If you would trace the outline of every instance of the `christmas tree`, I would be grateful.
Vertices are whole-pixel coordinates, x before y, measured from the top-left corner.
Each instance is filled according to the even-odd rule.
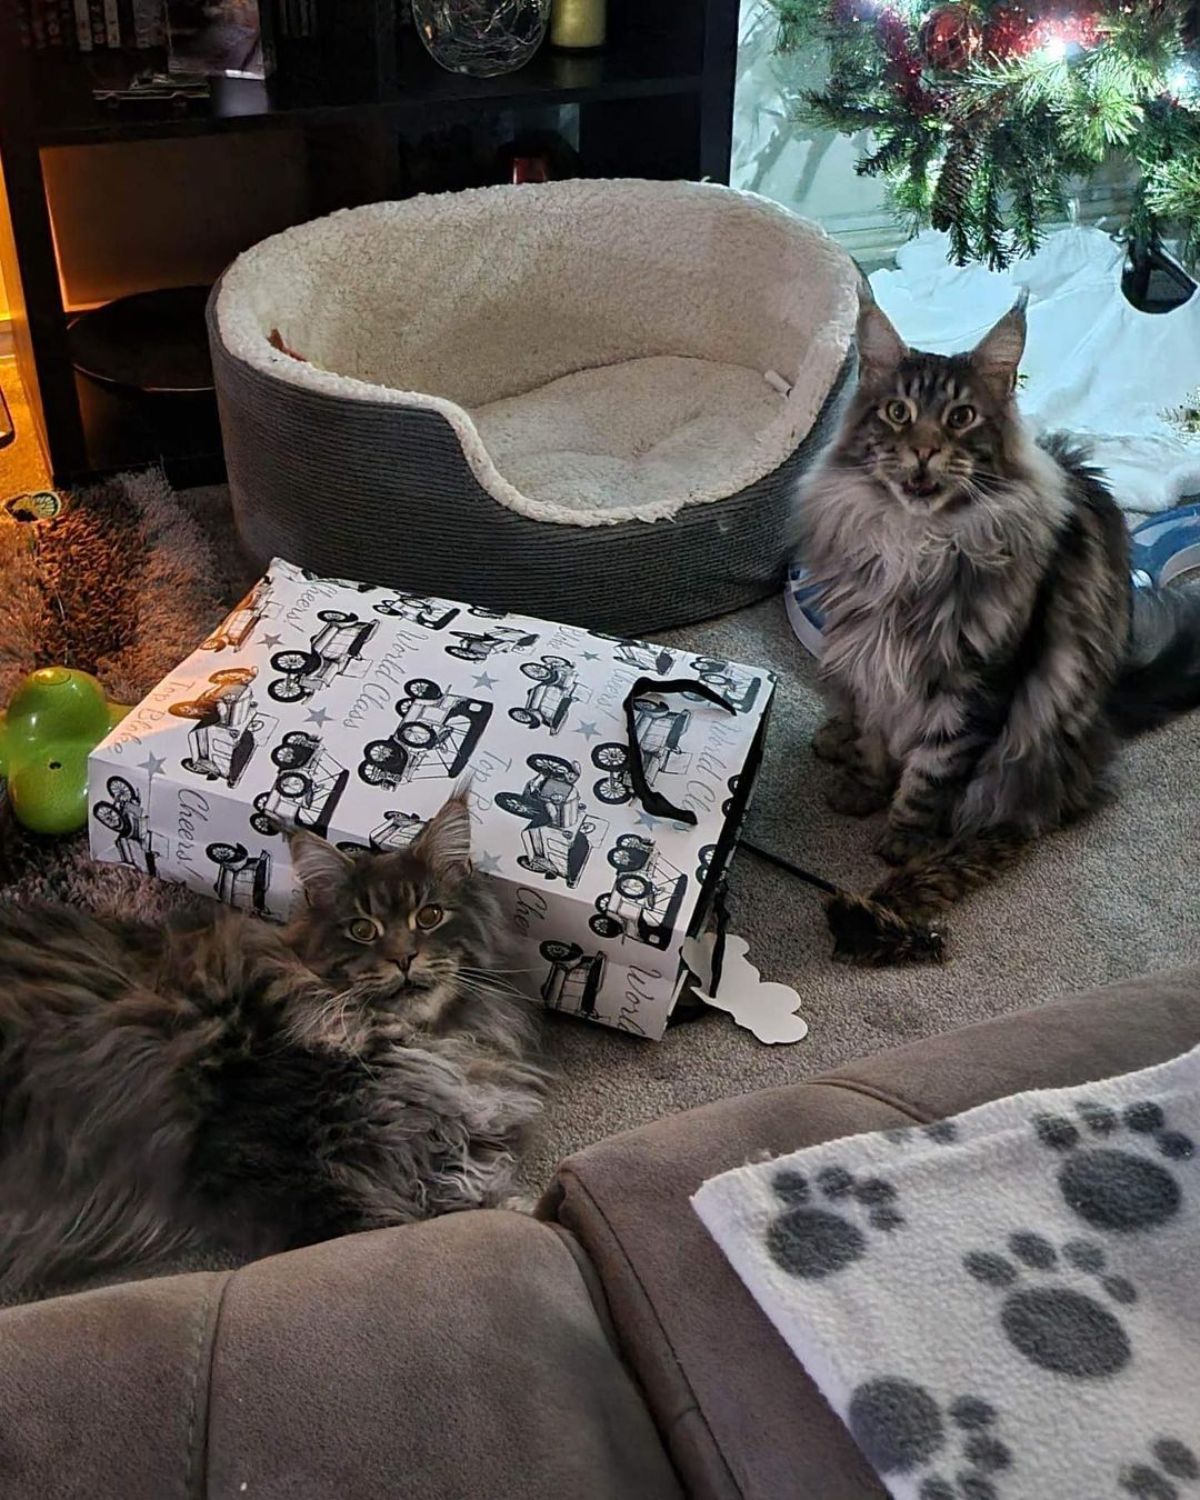
[[[871,148],[856,165],[860,174],[886,178],[895,206],[914,223],[947,231],[954,261],[980,260],[997,269],[1037,249],[1046,221],[1066,218],[1071,179],[1085,178],[1116,155],[1127,159],[1135,179],[1128,234],[1140,256],[1170,237],[1189,266],[1200,256],[1200,87],[1193,55],[1197,6],[1193,0],[1076,0],[1069,4],[1019,0],[769,0],[779,19],[779,50],[790,53],[828,47],[828,84],[798,101],[803,119],[848,134],[870,131]]]

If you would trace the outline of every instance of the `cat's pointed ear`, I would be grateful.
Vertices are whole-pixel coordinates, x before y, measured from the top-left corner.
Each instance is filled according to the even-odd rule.
[[[471,871],[471,838],[470,817],[465,789],[458,789],[429,822],[411,845],[411,852],[425,863],[440,881],[458,881]]]
[[[971,363],[995,399],[1002,402],[1007,400],[1015,390],[1019,365],[1024,351],[1026,339],[1026,310],[1029,293],[1023,289],[1016,303],[983,338],[970,355]]]
[[[865,279],[859,287],[859,310],[856,333],[860,378],[867,382],[889,378],[910,351],[896,331],[892,323],[875,301]]]
[[[306,830],[295,830],[289,837],[289,850],[293,864],[310,905],[327,905],[342,887],[354,861],[324,839]]]

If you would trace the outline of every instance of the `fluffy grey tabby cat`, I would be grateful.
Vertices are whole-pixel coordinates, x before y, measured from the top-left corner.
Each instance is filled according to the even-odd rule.
[[[525,1128],[539,1111],[546,1076],[533,1061],[537,1014],[506,977],[501,925],[489,882],[471,869],[467,804],[456,795],[406,850],[351,858],[310,833],[293,834],[292,849],[309,908],[286,930],[216,905],[154,927],[83,914],[68,908],[0,909],[0,1293],[12,1296],[103,1269],[145,1263],[214,1241],[245,1257],[499,1201],[509,1195],[514,1156]]]
[[[888,813],[878,852],[898,869],[868,899],[907,920],[938,910],[991,876],[1030,839],[1085,813],[1107,792],[1118,735],[1157,724],[1200,702],[1200,594],[1185,589],[1133,594],[1126,525],[1100,474],[1064,440],[1033,441],[1018,415],[1013,393],[1025,339],[1024,302],[1018,303],[970,353],[946,357],[909,349],[865,290],[858,323],[859,383],[834,442],[805,482],[798,513],[804,559],[822,593],[825,627],[821,672],[833,713],[813,744],[818,755],[839,765],[830,805],[847,814]],[[834,900],[829,907],[840,958],[877,963],[897,956],[890,935],[865,919],[862,904]]]

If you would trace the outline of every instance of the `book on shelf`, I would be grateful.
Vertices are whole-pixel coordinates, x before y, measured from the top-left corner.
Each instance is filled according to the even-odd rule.
[[[280,36],[289,39],[301,39],[315,37],[318,33],[317,9],[316,0],[279,0],[277,12],[277,22]]]
[[[166,42],[165,6],[162,0],[132,0],[134,46],[140,49],[164,46]]]
[[[90,52],[93,48],[89,7],[88,0],[73,0],[74,30],[75,44],[81,52]]]
[[[62,30],[62,20],[58,0],[44,0],[43,9],[46,38],[46,46],[55,49],[62,49],[65,41]]]
[[[121,45],[121,30],[118,0],[104,0],[105,40],[106,46],[113,49],[119,49]]]
[[[54,0],[58,8],[61,43],[65,48],[75,49],[77,45],[76,21],[74,6],[74,0]]]

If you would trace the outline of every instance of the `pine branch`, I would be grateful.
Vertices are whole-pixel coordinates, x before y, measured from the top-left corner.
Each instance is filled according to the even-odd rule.
[[[984,141],[976,134],[969,131],[955,131],[950,137],[930,206],[930,222],[935,229],[950,229],[968,214],[973,183],[984,162]]]
[[[828,6],[825,0],[767,0],[768,7],[774,13],[776,22],[776,51],[783,53],[792,52],[804,46],[823,33],[828,24]]]
[[[852,103],[830,95],[807,92],[802,97],[800,120],[805,123],[814,123],[844,134],[856,134],[862,131],[884,127],[903,126],[908,119],[898,111],[891,112],[869,105]]]
[[[912,159],[916,144],[912,137],[898,132],[882,140],[876,150],[861,158],[855,165],[857,175],[872,177],[886,174],[907,168]]]

